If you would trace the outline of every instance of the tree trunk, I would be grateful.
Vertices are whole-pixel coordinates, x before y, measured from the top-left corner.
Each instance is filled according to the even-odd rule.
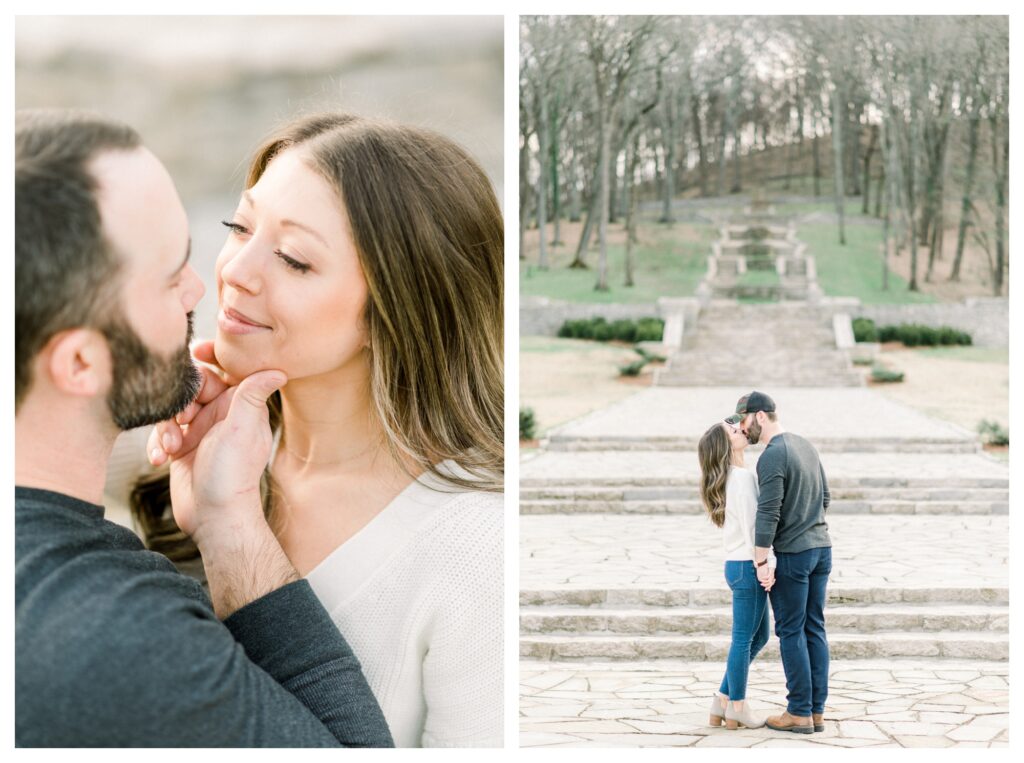
[[[580,171],[578,155],[579,151],[578,146],[573,146],[570,165],[570,181],[568,185],[570,199],[569,218],[569,222],[579,222],[582,217],[582,199],[579,185],[580,177]]]
[[[699,100],[695,97],[691,97],[691,106],[694,135],[697,143],[698,155],[698,172],[701,197],[708,197],[708,168],[707,151],[704,139],[703,130],[699,107]]]
[[[594,289],[598,291],[609,291],[607,274],[608,270],[608,234],[611,176],[610,162],[612,121],[608,113],[608,106],[604,103],[599,103],[598,113],[600,122],[599,177],[601,178],[598,232],[599,250],[598,278]]]
[[[1002,296],[1006,260],[1005,223],[1006,201],[1008,186],[1009,160],[1009,136],[1008,131],[1003,135],[1001,167],[999,158],[1000,148],[1000,130],[997,130],[998,117],[991,117],[996,199],[995,214],[995,235],[996,257],[993,276],[993,296]]]
[[[519,223],[520,259],[526,259],[523,246],[526,224],[528,208],[529,186],[528,178],[529,158],[528,139],[525,135],[521,141],[519,153],[519,171],[520,205]]]
[[[886,173],[886,169],[883,162],[877,182],[875,194],[874,218],[881,218],[881,210],[883,195],[883,191],[887,175]]]
[[[573,268],[586,269],[590,267],[584,259],[593,233],[594,224],[600,215],[599,206],[601,202],[600,178],[594,178],[599,187],[593,189],[593,195],[590,201],[577,247],[574,258],[568,267]]]
[[[719,127],[720,127],[718,139],[716,142],[717,146],[716,157],[717,165],[717,173],[715,195],[720,197],[724,194],[726,165],[725,158],[725,152],[727,137],[731,131],[731,121],[728,116],[729,105],[726,105],[723,111]]]
[[[843,119],[842,98],[837,88],[832,92],[832,112],[831,117],[834,164],[834,190],[836,210],[838,224],[839,244],[845,245],[844,195],[842,125]]]
[[[819,147],[818,121],[816,117],[812,120],[815,129],[814,136],[812,140],[813,178],[814,197],[819,197],[821,193],[820,187],[821,171]]]
[[[890,219],[893,207],[891,196],[891,183],[886,183],[886,212],[883,224],[882,269],[882,290],[887,292],[888,286],[889,274],[888,261],[890,245]],[[876,192],[876,206],[882,194],[881,185]],[[889,147],[889,139],[886,134],[883,138],[883,146]],[[883,163],[885,160],[888,152],[883,147]],[[881,129],[886,130],[884,120]],[[883,176],[887,177],[887,172]]]
[[[552,235],[551,246],[561,246],[560,233],[560,225],[562,213],[561,207],[560,172],[560,146],[558,122],[558,113],[560,105],[556,99],[555,112],[552,116],[552,126],[549,130],[549,140],[550,148],[549,153],[550,179],[552,198],[553,237]]]
[[[846,142],[848,146],[849,160],[848,187],[848,195],[860,195],[861,187],[858,170],[860,166],[860,136],[861,132],[860,115],[863,109],[862,104],[858,103],[848,121],[849,132],[846,136]]]
[[[663,133],[663,140],[665,148],[665,157],[664,180],[662,187],[662,213],[659,221],[670,226],[674,221],[672,204],[675,194],[675,132],[674,103],[673,98],[669,94],[666,105],[665,129]]]
[[[878,128],[875,124],[870,127],[870,134],[869,143],[864,155],[863,164],[863,186],[862,214],[867,215],[869,211],[870,183],[870,178],[871,160],[877,144],[878,138]]]
[[[637,135],[628,147],[625,183],[628,195],[628,200],[626,208],[626,237],[625,260],[625,275],[624,286],[629,287],[634,287],[633,246],[636,241],[636,219],[637,197],[635,180],[638,162],[639,146],[639,136]]]
[[[619,202],[618,152],[611,153],[611,148],[609,143],[609,154],[607,158],[608,164],[607,168],[609,184],[608,213],[608,222],[613,223],[617,222],[620,208]]]
[[[736,194],[742,192],[741,160],[740,153],[741,144],[740,135],[740,126],[736,125],[733,136],[733,159],[734,163],[733,172],[733,183],[729,193]]]
[[[972,203],[973,184],[976,171],[976,163],[979,140],[979,126],[980,120],[972,108],[968,124],[968,154],[961,208],[961,216],[959,224],[956,252],[949,281],[959,281],[967,230],[970,225],[970,219]]]
[[[538,268],[545,271],[549,268],[547,254],[546,231],[547,199],[546,201],[547,169],[546,163],[549,159],[548,133],[550,129],[547,99],[542,93],[539,97],[540,104],[538,126],[539,150],[538,155],[539,169],[536,194],[537,204],[536,221],[537,219],[539,249]]]

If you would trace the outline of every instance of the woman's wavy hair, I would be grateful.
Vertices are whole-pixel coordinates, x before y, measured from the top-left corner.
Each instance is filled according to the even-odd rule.
[[[712,523],[721,528],[725,522],[726,486],[731,459],[731,445],[722,423],[716,423],[704,433],[698,443],[698,458],[701,472],[700,487],[700,494],[703,505]]]
[[[503,368],[503,218],[492,185],[479,164],[455,142],[424,129],[336,113],[321,113],[300,118],[276,130],[253,156],[245,186],[252,188],[275,157],[290,148],[301,147],[313,168],[335,189],[349,221],[361,267],[369,287],[362,321],[369,335],[370,397],[390,455],[407,470],[410,463],[456,487],[497,492],[504,488]],[[133,515],[154,551],[166,539],[176,545],[182,536],[167,518],[166,475],[162,482],[140,482],[132,496]],[[281,427],[281,398],[276,392],[268,403],[272,428]],[[465,470],[465,476],[439,472],[436,464],[450,458]],[[274,491],[268,473],[264,480],[264,504],[269,516]]]

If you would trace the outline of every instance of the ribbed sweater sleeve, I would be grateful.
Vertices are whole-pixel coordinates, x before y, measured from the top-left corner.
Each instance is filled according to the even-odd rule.
[[[786,452],[785,441],[780,437],[776,437],[765,449],[758,460],[757,469],[759,492],[758,506],[755,527],[755,546],[764,548],[772,546],[780,519],[785,487],[786,463]]]

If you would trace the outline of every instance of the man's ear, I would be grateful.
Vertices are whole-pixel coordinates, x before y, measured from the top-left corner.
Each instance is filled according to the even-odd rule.
[[[107,392],[112,378],[111,360],[108,346],[102,334],[92,329],[78,328],[60,332],[50,339],[42,353],[46,372],[52,385],[64,394],[75,396],[92,397]]]

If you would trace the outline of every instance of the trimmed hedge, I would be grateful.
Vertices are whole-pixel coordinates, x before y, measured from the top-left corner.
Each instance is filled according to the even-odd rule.
[[[871,377],[874,381],[882,383],[895,383],[904,381],[904,373],[891,370],[879,365],[872,367]]]
[[[630,343],[644,341],[661,341],[664,329],[664,321],[657,318],[642,318],[638,320],[622,319],[609,323],[603,316],[590,319],[578,319],[565,321],[558,331],[558,337],[584,339],[604,342],[616,340]]]
[[[1002,427],[997,421],[984,419],[979,423],[977,429],[982,439],[986,444],[1002,446],[1009,446],[1009,434],[1008,429]]]
[[[646,359],[642,359],[621,367],[620,365],[619,369],[620,375],[627,376],[638,376],[642,370],[646,365],[648,361]]]
[[[534,412],[532,408],[526,408],[519,411],[519,436],[520,440],[531,440],[535,438],[536,430],[536,422]]]
[[[877,326],[872,319],[864,318],[854,318],[852,324],[855,340],[859,342],[887,342],[898,341],[908,347],[958,345],[972,345],[972,338],[969,334],[947,326],[934,327],[918,324],[905,324]]]

